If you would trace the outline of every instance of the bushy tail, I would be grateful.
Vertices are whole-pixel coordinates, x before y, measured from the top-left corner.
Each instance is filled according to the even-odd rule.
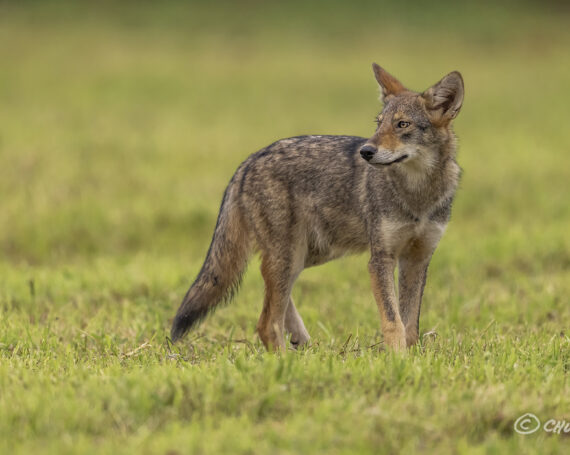
[[[203,265],[197,277],[185,296],[176,314],[171,330],[171,338],[173,342],[181,337],[220,303],[231,300],[241,281],[242,275],[245,270],[250,251],[251,241],[244,223],[243,217],[237,204],[232,201],[233,186],[231,182],[224,195],[210,247]]]

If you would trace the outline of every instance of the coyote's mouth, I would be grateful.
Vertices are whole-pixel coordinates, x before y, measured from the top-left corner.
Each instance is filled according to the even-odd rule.
[[[410,157],[410,153],[401,153],[405,151],[396,151],[396,152],[384,149],[377,149],[374,146],[365,144],[360,150],[360,153],[363,159],[372,165],[386,166],[404,161]]]
[[[388,162],[382,162],[376,163],[374,164],[379,164],[384,166],[388,166],[402,161],[408,158],[410,156],[407,154],[405,154],[401,156],[392,161]]]

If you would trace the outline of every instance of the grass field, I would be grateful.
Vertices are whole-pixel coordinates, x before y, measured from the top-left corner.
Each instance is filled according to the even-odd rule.
[[[570,419],[570,174],[568,108],[570,104],[569,15],[560,3],[513,3],[430,7],[411,1],[405,7],[368,2],[263,2],[233,3],[109,3],[85,8],[76,3],[0,2],[0,453],[329,454],[375,453],[569,453],[570,433],[519,435],[512,426],[519,416],[529,411],[541,419]],[[302,352],[267,355],[254,331],[264,292],[257,259],[252,261],[238,297],[174,347],[167,340],[172,317],[207,252],[222,193],[235,168],[246,156],[278,138],[309,133],[371,135],[380,102],[370,66],[376,60],[413,89],[423,90],[453,69],[463,72],[467,96],[456,126],[464,175],[449,228],[432,261],[421,317],[422,344],[403,357],[383,351],[380,324],[367,273],[368,256],[349,257],[303,272],[292,293],[313,340]]]

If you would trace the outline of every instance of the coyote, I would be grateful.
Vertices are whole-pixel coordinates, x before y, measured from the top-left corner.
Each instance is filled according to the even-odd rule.
[[[285,331],[290,334],[291,345],[295,348],[308,342],[310,337],[291,297],[292,286],[303,268],[321,264],[346,254],[369,250],[371,254],[368,266],[374,296],[379,309],[385,346],[400,351],[418,342],[420,308],[429,262],[448,222],[461,171],[456,161],[456,140],[450,124],[462,107],[464,88],[461,73],[453,71],[423,93],[413,92],[374,62],[373,72],[380,86],[383,109],[376,119],[377,127],[371,138],[347,136],[313,135],[282,139],[249,156],[239,167],[225,190],[211,244],[200,272],[181,303],[172,326],[171,337],[175,342],[220,303],[231,299],[238,287],[249,256],[255,249],[261,253],[261,271],[265,284],[265,299],[256,330],[268,350],[285,350]],[[394,273],[398,264],[398,295],[395,290]]]

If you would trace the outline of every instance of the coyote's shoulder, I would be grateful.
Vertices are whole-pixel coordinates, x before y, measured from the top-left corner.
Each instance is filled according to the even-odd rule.
[[[449,219],[452,201],[459,181],[460,170],[455,160],[456,144],[451,122],[459,112],[463,98],[463,81],[458,72],[450,73],[437,84],[420,94],[408,90],[396,79],[375,64],[374,71],[383,93],[384,107],[378,118],[378,125],[372,137],[312,135],[282,139],[253,154],[242,163],[232,178],[224,195],[210,250],[198,277],[186,295],[173,324],[172,335],[175,340],[220,302],[231,297],[238,284],[251,252],[257,249],[262,256],[262,273],[266,287],[265,303],[258,325],[260,337],[268,347],[284,348],[284,330],[291,332],[291,342],[296,345],[305,343],[310,337],[290,297],[292,285],[303,268],[323,263],[344,254],[369,249],[371,253],[369,268],[374,293],[380,310],[385,339],[389,346],[398,348],[415,343],[418,337],[419,309],[429,261]],[[399,303],[394,288],[394,267],[399,263]]]

